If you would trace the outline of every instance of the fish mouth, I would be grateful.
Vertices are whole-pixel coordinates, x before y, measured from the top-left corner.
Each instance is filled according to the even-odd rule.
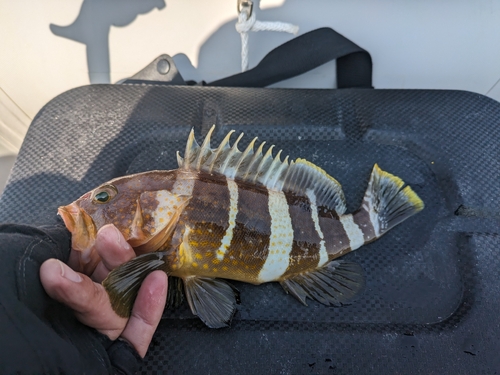
[[[58,208],[58,213],[62,218],[66,227],[72,234],[72,249],[76,251],[76,258],[77,263],[73,266],[78,266],[79,270],[92,272],[100,259],[94,247],[97,231],[95,224],[92,218],[74,202],[66,206],[62,206]],[[73,252],[70,256],[70,263],[75,260],[71,258],[74,257]]]

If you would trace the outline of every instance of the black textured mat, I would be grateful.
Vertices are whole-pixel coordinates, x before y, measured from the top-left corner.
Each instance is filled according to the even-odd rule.
[[[186,307],[166,312],[147,358],[143,373],[227,374],[244,373],[324,374],[435,373],[493,373],[500,370],[500,328],[498,314],[500,307],[500,238],[500,104],[479,94],[454,91],[378,90],[298,90],[96,85],[74,89],[54,99],[42,109],[33,122],[0,202],[0,220],[46,225],[55,222],[57,206],[71,202],[100,183],[120,175],[154,169],[176,168],[175,151],[183,151],[189,130],[194,127],[200,141],[214,122],[218,127],[214,146],[231,129],[246,132],[239,149],[243,148],[255,135],[282,150],[292,158],[303,157],[322,167],[343,185],[350,212],[359,207],[374,163],[400,177],[425,201],[426,208],[376,241],[344,257],[362,265],[366,278],[366,289],[351,305],[338,308],[326,307],[311,300],[307,308],[285,294],[278,284],[257,286],[235,282],[243,299],[230,329],[209,330]]]

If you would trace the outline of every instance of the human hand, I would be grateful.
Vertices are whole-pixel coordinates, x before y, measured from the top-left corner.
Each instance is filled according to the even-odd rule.
[[[125,240],[119,231],[112,225],[106,225],[100,229],[96,238],[95,247],[102,260],[89,276],[75,271],[67,265],[56,259],[50,259],[44,262],[40,269],[40,279],[45,290],[52,298],[70,307],[79,321],[106,335],[112,340],[119,338],[125,340],[134,347],[141,357],[145,356],[153,335],[161,318],[166,303],[167,287],[167,275],[161,271],[156,271],[147,276],[140,289],[131,314],[130,318],[123,318],[117,315],[112,309],[107,292],[100,283],[106,277],[109,272],[121,264],[128,261],[136,256],[132,248]]]

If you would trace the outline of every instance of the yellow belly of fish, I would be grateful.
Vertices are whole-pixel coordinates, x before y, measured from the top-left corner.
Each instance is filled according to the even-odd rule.
[[[304,267],[299,267],[301,272],[306,272],[316,268],[317,260],[310,261],[306,259],[290,259],[290,251],[289,247],[278,248],[272,236],[262,235],[240,228],[242,230],[235,230],[235,235],[229,245],[225,244],[217,228],[206,223],[200,223],[192,227],[186,226],[183,237],[183,241],[179,248],[176,264],[171,266],[170,275],[178,277],[195,276],[236,280],[254,284],[272,281],[280,281],[282,272],[291,264],[301,263]],[[261,276],[266,268],[274,267],[280,271],[275,275],[269,275],[266,280]]]
[[[196,241],[191,241],[187,242],[183,242],[179,248],[179,267],[169,273],[173,276],[181,277],[194,276],[231,279],[255,284],[259,284],[258,277],[261,260],[252,258],[242,259],[239,257],[235,257],[229,246],[226,256],[221,259],[217,258],[217,252],[218,248],[213,245],[217,245],[208,241],[200,242]]]

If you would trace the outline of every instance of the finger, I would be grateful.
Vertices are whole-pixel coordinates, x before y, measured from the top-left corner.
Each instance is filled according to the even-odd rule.
[[[65,264],[55,259],[49,259],[43,263],[40,269],[40,278],[43,286],[47,293],[54,299],[73,309],[78,320],[84,324],[94,328],[106,335],[112,340],[116,339],[121,333],[126,325],[127,319],[119,317],[112,309],[107,292],[102,285],[94,283],[90,278],[85,275],[75,272]]]
[[[90,276],[94,272],[96,267],[101,261],[99,256],[96,251],[92,249],[89,256],[83,256],[81,251],[72,249],[67,263],[72,269]]]
[[[80,269],[79,259],[79,255],[77,251],[72,249],[68,260],[68,264],[72,269],[77,270],[79,271]]]
[[[135,253],[132,247],[128,244],[119,230],[113,224],[109,224],[102,227],[97,234],[96,241],[94,246],[101,258],[105,266],[110,270],[114,269],[123,263],[135,257]]]
[[[115,226],[111,224],[102,227],[97,234],[94,247],[100,256],[102,261],[97,266],[92,276],[92,279],[98,282],[104,280],[109,272],[123,263],[127,262],[135,257],[135,253],[133,249],[126,241],[123,236]]]
[[[131,316],[124,330],[120,336],[129,342],[137,351],[141,357],[145,356],[154,333],[159,323],[166,304],[167,288],[168,285],[167,276],[163,271],[156,271],[147,276],[142,284],[133,308]]]

